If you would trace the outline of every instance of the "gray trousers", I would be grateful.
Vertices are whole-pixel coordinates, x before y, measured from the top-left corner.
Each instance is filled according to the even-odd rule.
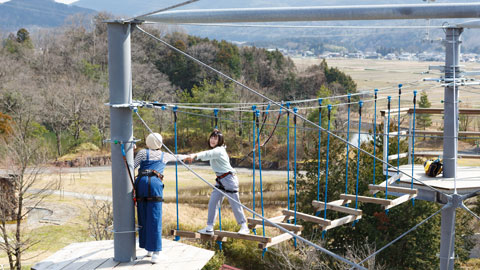
[[[208,208],[208,212],[207,225],[213,226],[217,215],[217,210],[221,205],[225,196],[215,189],[214,189],[210,197]],[[243,209],[240,204],[237,203],[229,198],[228,199],[231,207],[234,214],[236,220],[238,224],[246,223],[246,220]],[[238,179],[235,175],[230,174],[219,181],[222,183],[226,190],[237,191],[239,190],[239,186]],[[226,194],[238,201],[239,201],[239,193],[232,193],[226,192]]]

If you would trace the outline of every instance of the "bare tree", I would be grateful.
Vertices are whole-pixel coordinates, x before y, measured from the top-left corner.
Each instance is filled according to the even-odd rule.
[[[266,263],[268,269],[285,269],[292,270],[296,269],[315,270],[332,270],[349,269],[350,265],[334,260],[334,259],[310,246],[306,245],[301,242],[298,242],[297,248],[293,248],[290,243],[285,242],[279,245],[270,252],[273,256],[267,259]],[[347,260],[358,263],[375,251],[374,247],[368,244],[359,246],[355,245],[348,247],[344,256]],[[386,268],[375,261],[375,257],[372,257],[363,264],[364,267],[370,270],[384,270]],[[323,246],[323,243],[318,243],[322,246]]]
[[[45,197],[49,195],[49,191],[55,186],[55,182],[49,182],[38,189],[33,190],[34,184],[38,182],[39,176],[43,169],[41,165],[45,160],[45,150],[43,147],[43,141],[34,136],[27,134],[22,134],[22,129],[14,126],[14,131],[10,136],[2,138],[0,142],[0,151],[2,152],[3,162],[10,175],[13,175],[12,180],[13,190],[15,194],[15,200],[6,202],[2,201],[2,205],[7,205],[13,209],[13,216],[6,211],[0,211],[0,249],[6,252],[11,270],[22,270],[22,256],[26,250],[38,243],[25,236],[25,229],[22,222],[33,208],[39,205]],[[13,219],[14,223],[13,226],[7,226],[7,221]]]
[[[100,201],[94,197],[88,202],[84,202],[89,212],[88,227],[90,233],[97,241],[104,240],[109,240],[113,238],[113,234],[111,230],[111,226],[113,225],[113,209],[111,201]]]

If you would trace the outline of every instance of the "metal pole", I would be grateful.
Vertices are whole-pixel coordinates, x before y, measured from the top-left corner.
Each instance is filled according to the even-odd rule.
[[[443,160],[444,164],[443,173],[443,177],[450,178],[456,178],[456,162],[458,127],[458,89],[456,84],[450,84],[459,74],[460,38],[463,28],[446,28],[446,36],[445,45],[446,49],[445,72],[445,81],[447,85],[444,91],[444,139]],[[457,194],[453,194],[449,199],[450,207],[447,207],[442,210],[441,227],[440,267],[441,270],[454,270],[455,221],[456,215],[456,209],[459,205],[460,198]]]
[[[132,114],[130,108],[126,105],[131,103],[132,99],[131,84],[131,48],[130,39],[131,23],[108,22],[108,50],[109,72],[110,116],[111,140],[114,141],[126,142],[125,147],[126,156],[128,164],[133,164],[133,131]],[[120,262],[129,262],[136,259],[134,208],[132,197],[132,188],[127,171],[123,162],[120,145],[111,143],[112,172],[113,221],[114,241],[114,260]]]
[[[174,11],[168,11],[146,16],[140,16],[135,19],[157,22],[168,23],[220,23],[243,22],[273,22],[277,21],[281,22],[292,21],[323,21],[346,20],[382,20],[405,19],[460,18],[476,18],[480,17],[480,3],[438,3],[434,5],[429,4],[389,5],[367,5],[345,6],[322,6],[300,7],[260,8],[224,9],[182,10]]]
[[[459,77],[460,72],[459,68],[460,48],[461,43],[460,38],[463,28],[455,28],[446,28],[446,36],[445,45],[446,49],[445,70],[445,81],[447,85],[444,91],[444,130],[443,153],[443,161],[444,165],[443,172],[443,177],[450,178],[456,177],[456,164],[455,155],[457,152],[458,117],[458,87],[448,83],[453,82],[454,76]]]

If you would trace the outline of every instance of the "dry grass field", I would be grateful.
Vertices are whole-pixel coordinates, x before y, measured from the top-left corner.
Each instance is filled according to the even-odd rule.
[[[409,94],[414,90],[422,91],[426,90],[433,107],[444,107],[440,102],[443,98],[444,89],[438,82],[424,82],[423,78],[439,78],[440,74],[436,69],[425,75],[429,66],[445,65],[444,63],[436,62],[403,61],[391,60],[355,59],[342,59],[327,59],[327,64],[331,67],[335,67],[349,75],[355,80],[359,91],[371,91],[374,89],[379,89],[390,88],[384,94],[379,92],[379,98],[391,95],[393,99],[398,93],[398,84],[403,84],[405,100],[401,106],[411,106],[412,94]],[[460,91],[461,107],[480,107],[480,90],[473,87],[462,87]],[[322,59],[306,58],[293,58],[293,60],[299,70],[305,70],[308,66],[321,63]],[[463,70],[469,71],[480,70],[480,63],[461,63]]]

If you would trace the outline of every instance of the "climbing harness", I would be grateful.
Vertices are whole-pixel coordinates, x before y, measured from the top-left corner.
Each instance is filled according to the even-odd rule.
[[[221,183],[221,179],[225,178],[226,177],[229,175],[233,175],[232,171],[231,173],[230,171],[219,176],[218,175],[216,179],[217,188],[225,192],[230,193],[238,193],[238,191],[233,190],[229,190],[225,188],[225,186]]]

